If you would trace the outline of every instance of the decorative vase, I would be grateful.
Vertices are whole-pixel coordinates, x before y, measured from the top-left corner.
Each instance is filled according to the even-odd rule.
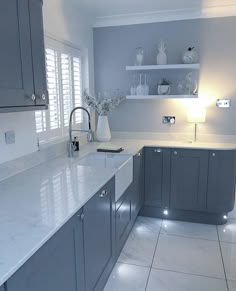
[[[136,60],[135,65],[140,66],[143,64],[144,54],[144,49],[141,47],[140,47],[136,49]]]
[[[159,53],[157,55],[157,65],[166,65],[167,63],[166,45],[164,41],[162,40],[160,44],[158,50],[159,48]]]
[[[149,95],[149,87],[147,83],[147,77],[145,73],[145,77],[144,90],[144,95]]]
[[[97,127],[96,136],[97,141],[103,142],[107,142],[111,140],[111,133],[108,120],[108,116],[104,115],[105,116],[99,116],[98,121]]]
[[[186,52],[185,51],[182,57],[182,60],[184,64],[194,64],[198,62],[199,58],[198,54],[194,49],[194,47],[190,47]]]
[[[142,85],[142,74],[140,74],[140,80],[139,84],[136,89],[136,95],[143,96],[141,95],[145,95],[145,87],[146,86]]]
[[[158,95],[169,95],[171,91],[171,89],[170,85],[158,85]]]

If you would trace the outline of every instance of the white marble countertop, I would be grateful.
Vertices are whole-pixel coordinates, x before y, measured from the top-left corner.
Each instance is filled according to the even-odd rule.
[[[95,168],[79,166],[77,161],[87,154],[95,151],[99,143],[91,143],[82,147],[80,152],[76,154],[74,158],[60,157],[16,175],[0,182],[0,286],[6,281],[51,237],[106,183],[115,175],[115,170],[108,169],[98,170]],[[125,149],[124,153],[136,154],[141,149],[146,146],[198,149],[223,150],[232,150],[236,149],[236,144],[174,142],[170,141],[144,140],[120,140],[112,140],[113,144],[121,146]]]
[[[0,286],[6,281],[51,237],[102,187],[114,176],[115,171],[108,169],[99,170],[88,167],[78,166],[77,159],[59,158],[52,161],[33,168],[22,173],[5,180],[0,183]]]

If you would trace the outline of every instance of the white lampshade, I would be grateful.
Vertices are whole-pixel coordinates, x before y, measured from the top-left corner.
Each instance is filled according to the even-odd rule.
[[[197,108],[192,108],[188,110],[187,115],[187,121],[193,123],[204,123],[206,120],[206,109],[204,108],[195,107]]]

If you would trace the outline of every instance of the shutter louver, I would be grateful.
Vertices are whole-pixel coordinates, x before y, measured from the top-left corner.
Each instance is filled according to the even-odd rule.
[[[49,106],[50,124],[50,128],[51,130],[55,129],[59,129],[61,127],[60,120],[60,100],[59,93],[58,72],[58,58],[57,51],[52,49],[46,49],[46,60],[47,80],[49,96]]]
[[[79,58],[75,57],[73,59],[73,80],[74,98],[74,103],[75,107],[80,106],[82,106],[82,89],[81,70],[81,62]],[[83,119],[83,116],[81,111],[77,111],[75,114],[75,124],[82,123]]]
[[[69,119],[70,113],[73,107],[72,88],[71,68],[71,57],[67,54],[62,53],[64,54],[61,54],[61,76],[62,90],[63,110],[63,123],[64,127],[70,126],[69,125]]]

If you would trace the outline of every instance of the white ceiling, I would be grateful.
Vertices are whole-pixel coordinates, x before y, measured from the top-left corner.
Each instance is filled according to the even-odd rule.
[[[85,9],[95,17],[102,17],[118,15],[133,14],[137,13],[158,12],[165,10],[193,9],[199,9],[209,7],[221,6],[236,5],[236,0],[72,0],[78,3],[81,9]]]

